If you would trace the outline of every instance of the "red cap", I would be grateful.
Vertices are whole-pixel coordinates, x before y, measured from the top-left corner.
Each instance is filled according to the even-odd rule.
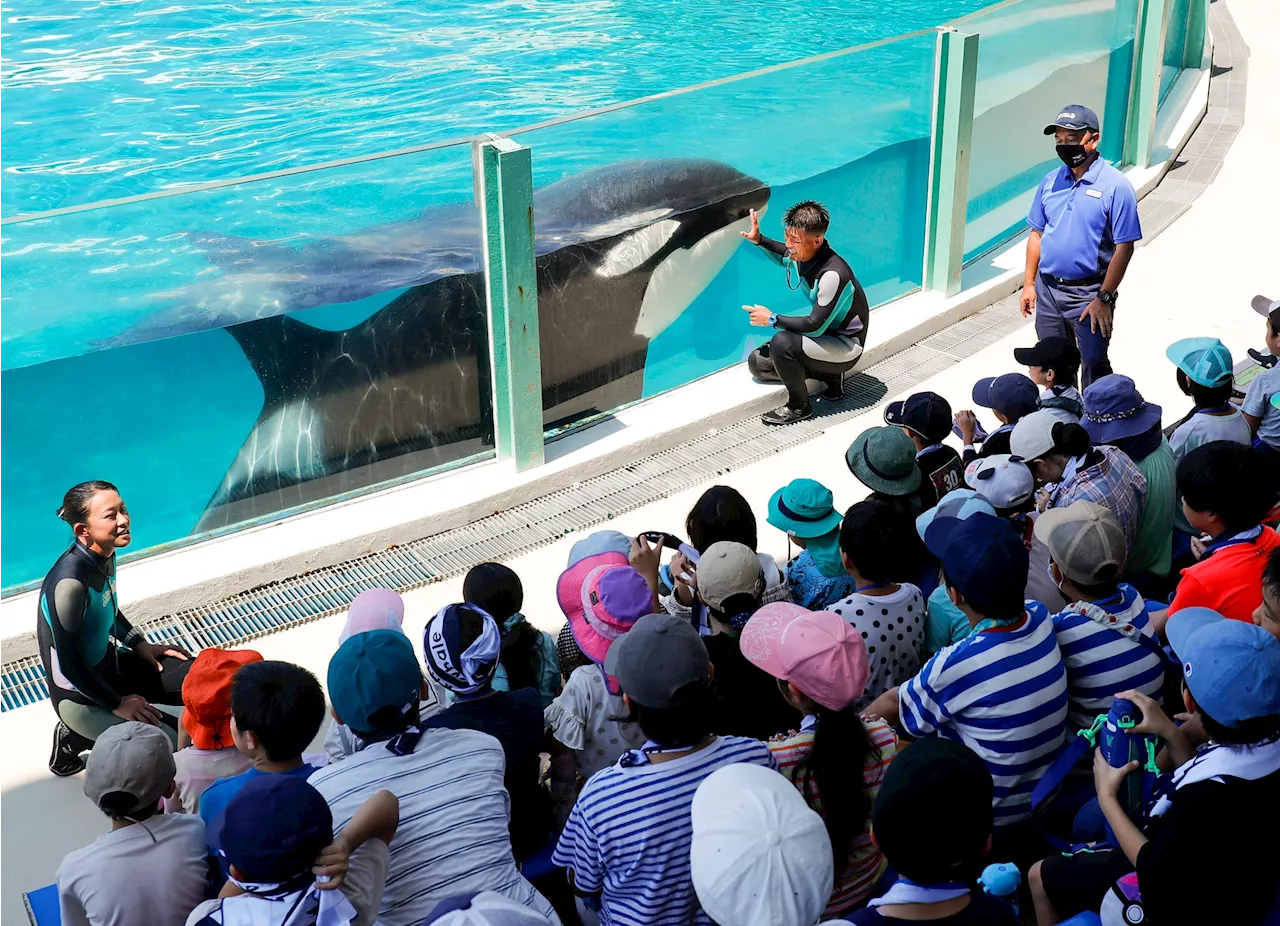
[[[227,650],[209,648],[201,651],[196,657],[183,683],[182,692],[184,707],[182,718],[183,725],[191,737],[194,746],[201,749],[219,749],[234,746],[230,728],[231,712],[230,706],[232,679],[239,668],[246,664],[264,660],[260,653],[250,650]]]

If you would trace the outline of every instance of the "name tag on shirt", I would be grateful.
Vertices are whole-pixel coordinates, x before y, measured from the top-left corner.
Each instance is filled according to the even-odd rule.
[[[1098,190],[1090,189],[1085,190],[1085,195],[1095,198],[1102,198],[1102,192]]]

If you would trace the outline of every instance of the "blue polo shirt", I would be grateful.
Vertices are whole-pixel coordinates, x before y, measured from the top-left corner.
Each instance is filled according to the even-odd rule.
[[[1114,253],[1116,244],[1137,241],[1142,237],[1134,188],[1122,173],[1099,156],[1077,182],[1065,165],[1050,172],[1038,186],[1027,220],[1029,225],[1042,233],[1039,272],[1069,280],[1086,279],[1104,275]]]

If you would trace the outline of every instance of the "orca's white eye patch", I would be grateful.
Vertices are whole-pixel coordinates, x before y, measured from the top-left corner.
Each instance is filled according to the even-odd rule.
[[[680,226],[679,220],[667,219],[647,226],[625,236],[606,252],[595,271],[597,275],[608,278],[614,278],[630,272],[641,266],[656,254],[668,243]]]

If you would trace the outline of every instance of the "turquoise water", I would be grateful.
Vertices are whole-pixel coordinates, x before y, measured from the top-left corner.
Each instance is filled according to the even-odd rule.
[[[294,332],[272,374],[321,343],[345,343],[439,280],[481,286],[469,144],[4,226],[0,394],[4,509],[0,585],[8,589],[39,578],[69,538],[52,513],[67,486],[90,477],[115,480],[132,508],[138,553],[491,451],[484,410],[490,402],[483,321],[451,304],[426,337],[454,345],[451,362],[415,368],[411,387],[439,406],[429,445],[395,446],[377,462],[314,476],[302,447],[323,434],[308,425],[297,436],[296,479],[237,508],[217,501],[265,432],[299,424],[272,412],[273,396],[297,384],[269,387],[230,325],[260,331],[286,313]],[[861,0],[823,0],[798,8],[756,2],[516,3],[366,3],[356,12],[326,5],[222,4],[197,8],[147,2],[28,2],[4,4],[2,126],[5,213],[70,205],[516,126],[915,29],[971,12],[982,4],[933,0],[884,6]],[[852,263],[874,306],[919,288],[923,251],[935,39],[925,35],[516,135],[532,151],[535,187],[580,183],[594,171],[656,159],[703,158],[729,165],[769,193],[765,232],[780,237],[780,213],[793,201],[816,197],[832,209],[832,242]],[[966,251],[976,253],[1020,228],[1030,190],[1054,157],[1038,128],[1067,99],[1097,100],[1106,128],[1123,123],[1136,0],[1021,0],[970,21],[982,37]],[[761,336],[746,325],[740,305],[757,301],[784,312],[798,303],[773,265],[740,247],[695,291],[685,309],[646,344],[638,369],[628,356],[605,370],[598,397],[543,398],[549,427],[674,388],[740,361]],[[539,282],[543,352],[576,350],[571,307],[547,298],[555,278]],[[617,287],[592,294],[592,312],[627,336],[641,292],[626,274]],[[384,357],[363,380],[327,394],[357,400],[365,387],[398,388],[405,373]],[[534,211],[537,232],[569,241],[593,237],[551,209]],[[358,401],[339,423],[359,425],[367,415]]]
[[[210,180],[514,127],[934,25],[983,7],[981,0],[810,0],[801,8],[768,0],[460,0],[363,0],[359,5],[321,0],[185,3],[164,0],[7,0],[1,5],[0,124],[5,179],[0,205],[5,216],[142,193],[185,182]],[[778,93],[803,92],[782,82]]]

